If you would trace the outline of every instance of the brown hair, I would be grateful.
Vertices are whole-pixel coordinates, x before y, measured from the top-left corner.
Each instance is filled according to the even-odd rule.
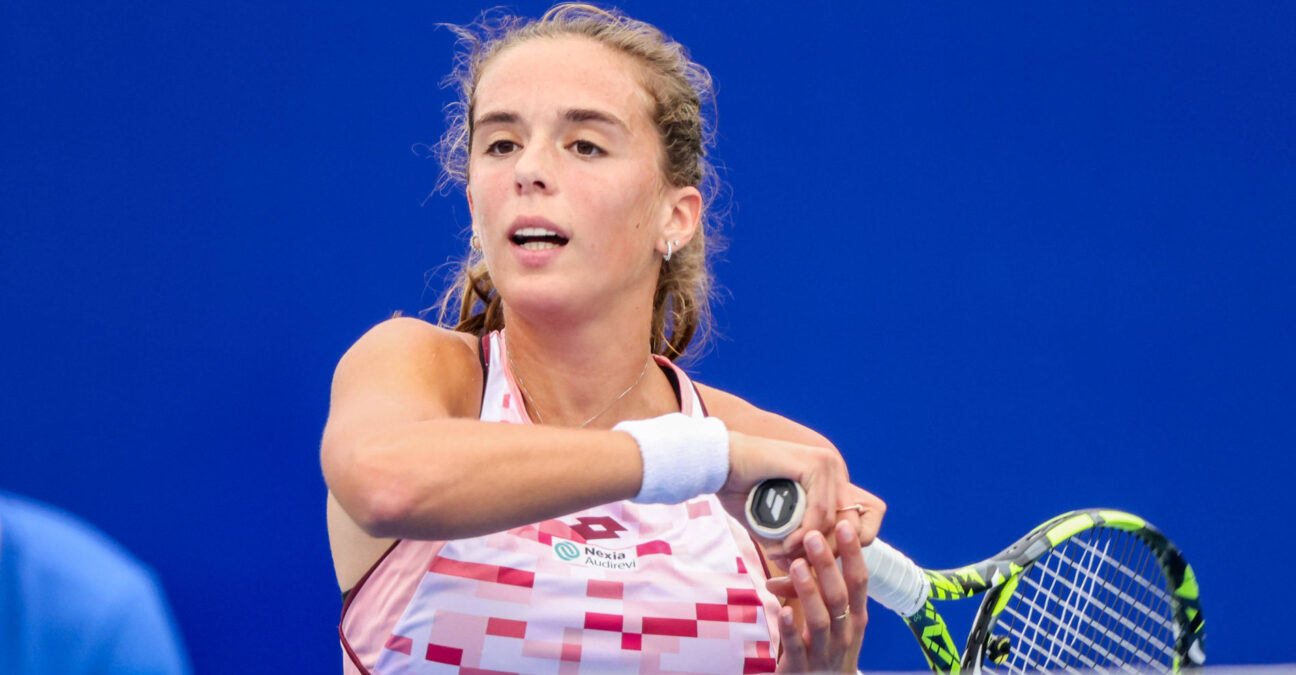
[[[705,68],[691,60],[686,49],[653,26],[617,12],[582,3],[562,3],[551,8],[537,21],[489,12],[471,26],[447,26],[459,37],[455,69],[446,81],[459,89],[459,100],[448,108],[448,128],[437,148],[444,170],[439,187],[467,184],[475,91],[485,65],[503,50],[532,39],[583,36],[634,58],[642,67],[642,85],[655,106],[650,115],[663,141],[663,178],[673,187],[696,186],[703,194],[702,220],[693,239],[662,263],[655,292],[650,340],[651,350],[673,360],[681,356],[695,338],[702,343],[710,330],[710,297],[713,289],[707,256],[719,248],[709,211],[716,193],[717,175],[705,156],[714,134],[702,112],[704,105],[713,104],[711,77]],[[453,328],[479,335],[504,327],[501,302],[480,252],[471,250],[456,276],[456,280],[439,301],[439,321],[445,326],[456,301],[459,315]]]

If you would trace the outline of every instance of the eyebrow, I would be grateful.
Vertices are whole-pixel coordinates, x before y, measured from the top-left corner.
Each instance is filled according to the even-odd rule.
[[[567,121],[575,123],[592,122],[600,123],[619,128],[624,131],[628,131],[627,125],[617,117],[608,113],[593,109],[575,108],[564,111],[562,118]],[[506,111],[494,111],[483,115],[475,120],[473,124],[474,129],[493,124],[514,124],[520,122],[520,116],[514,112]]]
[[[605,124],[619,128],[623,130],[628,130],[626,124],[616,117],[608,113],[592,109],[570,109],[564,112],[564,119],[571,122],[596,122]]]
[[[515,113],[504,111],[497,111],[489,113],[478,118],[473,123],[473,128],[479,128],[486,125],[495,124],[511,124],[515,123],[519,120],[519,116]]]

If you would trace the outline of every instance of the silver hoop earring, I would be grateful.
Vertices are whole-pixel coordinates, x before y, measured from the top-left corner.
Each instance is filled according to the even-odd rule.
[[[481,241],[478,235],[475,234],[470,237],[470,246],[472,250],[477,251],[481,251]]]
[[[667,251],[664,256],[664,261],[670,261],[672,256],[673,251],[672,242],[668,239],[667,246]]]

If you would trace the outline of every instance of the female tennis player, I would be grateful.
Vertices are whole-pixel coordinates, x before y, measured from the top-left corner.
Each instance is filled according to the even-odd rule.
[[[866,622],[866,572],[859,550],[879,529],[884,505],[851,482],[839,452],[819,434],[717,389],[693,382],[674,363],[706,323],[709,282],[706,253],[708,188],[702,104],[711,93],[707,73],[655,27],[588,5],[564,4],[535,21],[497,20],[461,29],[461,106],[443,142],[449,175],[463,181],[472,218],[471,253],[454,296],[462,307],[453,329],[401,317],[372,328],[342,358],[336,370],[321,462],[330,493],[327,514],[334,564],[345,599],[340,631],[346,672],[749,672],[854,671]],[[771,476],[796,479],[808,492],[803,525],[782,541],[756,540],[740,523],[748,490]],[[790,577],[796,596],[784,606],[764,585],[769,575]]]

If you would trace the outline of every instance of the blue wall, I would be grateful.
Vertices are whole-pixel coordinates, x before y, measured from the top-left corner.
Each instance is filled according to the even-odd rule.
[[[847,454],[855,479],[890,502],[885,536],[929,566],[951,566],[989,555],[1038,522],[1068,508],[1103,504],[1142,513],[1183,545],[1202,581],[1212,663],[1296,661],[1296,647],[1250,627],[1258,570],[1283,569],[1296,553],[1282,526],[1296,510],[1289,487],[1296,407],[1294,236],[1296,177],[1296,11],[1290,3],[1082,6],[875,6],[820,2],[797,8],[627,2],[626,8],[688,44],[719,82],[719,158],[731,188],[730,249],[716,270],[728,293],[718,312],[721,341],[695,368],[699,378],[823,430]],[[439,136],[452,38],[434,23],[470,21],[476,10],[412,3],[363,9],[356,3],[238,3],[140,6],[9,3],[0,11],[0,366],[0,487],[56,503],[93,521],[160,571],[199,671],[335,672],[338,600],[328,557],[317,450],[333,363],[366,328],[397,310],[414,313],[436,299],[441,264],[462,252],[468,218],[461,196],[431,196],[438,166],[410,150]],[[921,668],[906,629],[878,610],[866,638],[865,669]]]

